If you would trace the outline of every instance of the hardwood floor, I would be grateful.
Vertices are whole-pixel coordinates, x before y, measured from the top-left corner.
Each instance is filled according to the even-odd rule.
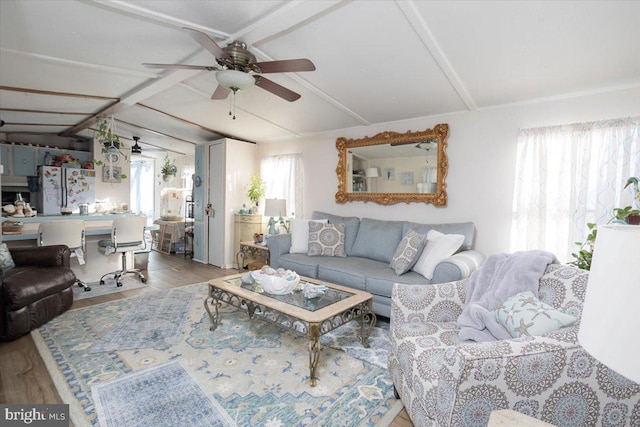
[[[60,398],[30,335],[26,335],[14,341],[0,343],[0,403],[32,403],[36,404],[53,403],[64,403]],[[154,251],[149,254],[149,264],[146,272],[147,280],[147,286],[157,289],[168,289],[221,277],[236,273],[236,270],[223,270],[213,266],[191,261],[180,254],[174,255],[166,255]],[[88,306],[138,295],[144,288],[131,290],[97,297],[74,301],[72,309]],[[413,426],[404,408],[393,422],[391,427],[409,427]]]

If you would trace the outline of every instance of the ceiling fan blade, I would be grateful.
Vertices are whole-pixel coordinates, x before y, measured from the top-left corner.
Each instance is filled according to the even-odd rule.
[[[292,72],[312,71],[316,70],[315,66],[309,59],[293,59],[289,60],[283,60],[263,62],[253,64],[260,68],[260,73]]]
[[[261,76],[254,76],[256,80],[256,85],[290,102],[295,101],[301,97],[301,95],[286,88],[276,83]]]
[[[203,47],[211,53],[217,58],[225,58],[229,55],[221,49],[216,42],[212,39],[206,34],[197,30],[192,29],[184,27],[182,29],[186,32]]]
[[[230,92],[230,90],[220,85],[218,85],[218,86],[212,95],[211,99],[218,100],[222,100],[227,98]]]
[[[141,65],[151,68],[177,69],[185,69],[198,70],[215,71],[220,69],[215,66],[202,66],[198,65],[176,64],[164,64],[148,63],[144,63]]]

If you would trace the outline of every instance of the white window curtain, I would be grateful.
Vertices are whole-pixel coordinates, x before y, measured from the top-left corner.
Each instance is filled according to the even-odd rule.
[[[303,205],[304,177],[302,157],[301,153],[289,154],[264,157],[261,162],[261,178],[265,181],[267,188],[265,195],[266,199],[272,198],[285,199],[287,204],[287,213],[289,217],[294,213],[296,218],[304,218]]]
[[[154,188],[154,169],[152,161],[138,160],[133,160],[130,166],[131,181],[130,202],[130,208],[132,212],[147,216],[149,225],[153,222],[154,210],[154,192],[148,190]]]
[[[583,242],[588,233],[587,223],[603,224],[610,220],[613,208],[631,205],[631,192],[623,189],[627,178],[640,176],[640,116],[621,119],[521,130],[518,140],[511,237],[511,250],[543,249],[555,254],[562,263],[573,260],[570,254],[578,251],[575,242]]]

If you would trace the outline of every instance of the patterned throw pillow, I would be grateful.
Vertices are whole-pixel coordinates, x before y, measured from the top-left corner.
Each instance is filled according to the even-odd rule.
[[[397,275],[402,275],[411,269],[418,259],[427,241],[427,236],[424,234],[419,234],[413,230],[409,230],[400,242],[394,254],[390,263],[390,267],[394,270]]]
[[[14,262],[7,246],[4,242],[0,246],[0,267],[4,271],[8,270],[15,267],[15,263]]]
[[[517,294],[509,298],[493,312],[496,320],[500,324],[507,330],[512,337],[519,337],[523,335],[533,336],[540,335],[572,325],[577,321],[576,317],[560,312],[549,305],[537,299],[532,291],[526,291]]]
[[[307,254],[310,256],[327,256],[346,257],[345,248],[345,228],[344,224],[332,224],[322,223],[314,221],[309,221],[309,241]]]

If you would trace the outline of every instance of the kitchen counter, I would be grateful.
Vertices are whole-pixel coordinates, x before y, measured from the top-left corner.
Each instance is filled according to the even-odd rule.
[[[27,217],[3,217],[2,221],[10,220],[23,222],[24,226],[21,234],[3,234],[1,240],[5,242],[29,240],[37,238],[37,231],[40,223],[48,221],[73,220],[81,220],[92,223],[86,225],[85,231],[86,236],[110,234],[111,230],[112,221],[117,218],[127,217],[133,214],[130,213],[121,213],[117,214],[97,214],[81,215],[77,214],[67,215],[58,215]]]
[[[113,214],[68,215],[40,216],[25,218],[3,217],[2,221],[9,220],[20,221],[25,223],[21,234],[5,234],[1,235],[2,242],[6,242],[9,247],[32,247],[37,245],[38,229],[40,223],[48,221],[81,220],[85,221],[85,264],[79,265],[76,258],[72,258],[71,268],[79,279],[88,283],[96,282],[104,273],[115,271],[121,268],[121,256],[117,254],[105,256],[98,243],[102,239],[109,239],[111,234],[113,219],[131,216],[131,213],[121,213]],[[134,264],[133,259],[133,252],[127,252],[126,258],[128,267],[132,268]],[[156,224],[145,227],[147,231],[160,229]]]

